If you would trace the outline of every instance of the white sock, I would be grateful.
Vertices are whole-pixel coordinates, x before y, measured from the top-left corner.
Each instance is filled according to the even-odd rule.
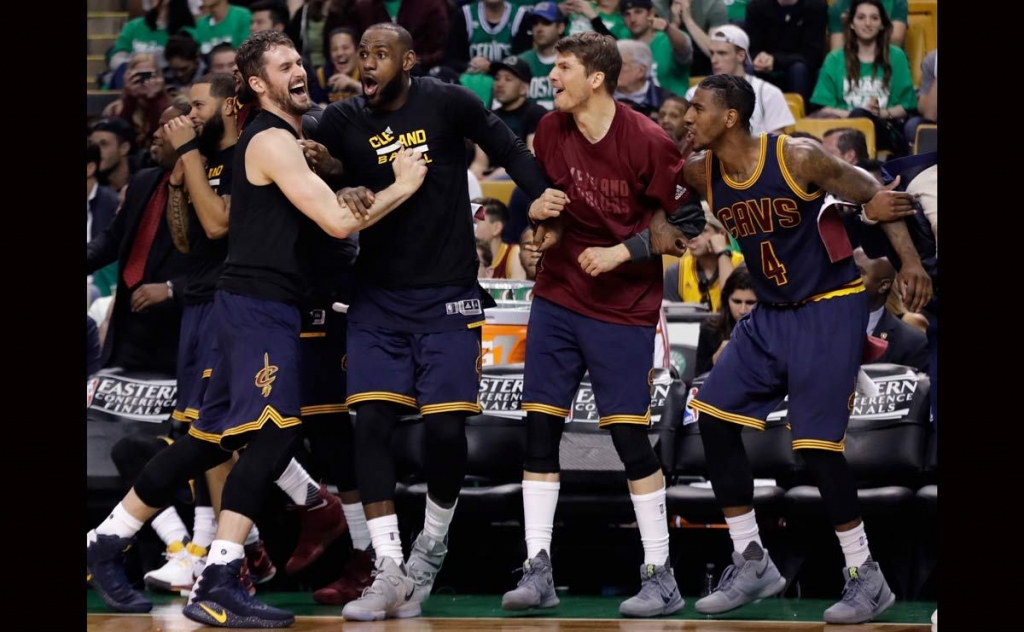
[[[97,535],[115,535],[119,537],[126,538],[134,536],[143,526],[143,522],[136,519],[130,515],[124,507],[122,503],[118,503],[109,516],[96,529]]]
[[[764,549],[759,536],[759,531],[754,510],[737,517],[726,517],[730,535],[736,552],[743,554],[750,542],[755,542]]]
[[[847,567],[858,567],[864,563],[870,555],[870,553],[863,523],[853,529],[843,532],[836,532],[838,538],[845,557]]]
[[[216,536],[217,522],[215,516],[213,506],[197,506],[195,509],[193,532],[193,543],[208,550]]]
[[[245,540],[244,545],[247,546],[255,544],[259,542],[260,537],[260,533],[257,526],[254,523],[251,529]]]
[[[165,545],[169,546],[175,542],[183,542],[188,536],[188,531],[174,507],[172,505],[152,519],[151,525]]]
[[[666,492],[663,485],[662,488],[654,492],[641,495],[630,494],[634,507],[645,555],[644,563],[659,566],[666,565],[669,554],[669,536],[666,512]]]
[[[342,508],[349,528],[349,532],[352,539],[353,547],[358,550],[366,550],[371,542],[371,538],[366,519],[363,507],[361,503],[356,503],[352,504],[342,504]]]
[[[281,476],[275,483],[290,497],[294,504],[302,506],[313,504],[319,496],[319,486],[296,460],[292,459]]]
[[[403,564],[404,559],[398,526],[397,515],[392,514],[366,521],[373,547],[378,557],[385,556],[391,557],[398,565]]]
[[[457,505],[457,501],[452,507],[446,509],[436,504],[428,495],[426,501],[426,506],[424,527],[424,531],[433,539],[437,541],[443,541],[446,536]]]
[[[550,554],[554,516],[557,504],[560,487],[560,482],[553,482],[524,480],[522,485],[524,508],[524,525],[528,560],[536,557],[542,549]]]
[[[244,557],[244,549],[243,545],[226,540],[217,539],[211,543],[207,564],[209,565],[222,564],[227,564],[233,561]]]

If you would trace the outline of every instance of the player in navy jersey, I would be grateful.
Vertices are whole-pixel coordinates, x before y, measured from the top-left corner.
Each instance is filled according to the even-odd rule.
[[[127,581],[120,557],[141,525],[167,503],[178,485],[231,458],[230,451],[246,446],[225,483],[216,538],[211,545],[208,561],[182,613],[196,622],[223,627],[286,627],[295,620],[289,612],[264,605],[252,598],[239,582],[246,536],[271,484],[285,468],[300,437],[300,385],[298,354],[301,320],[298,305],[308,291],[306,249],[309,231],[320,230],[340,239],[383,218],[418,189],[426,174],[426,163],[409,150],[400,152],[393,164],[395,184],[378,193],[371,207],[353,213],[307,165],[300,146],[302,116],[311,106],[306,87],[306,73],[290,39],[272,30],[252,35],[239,49],[238,62],[245,80],[260,101],[261,111],[240,136],[235,155],[229,251],[214,299],[220,353],[200,413],[187,435],[149,462],[132,489],[101,526],[88,534],[87,561],[94,582],[109,605],[124,611],[148,611],[153,605],[136,592]],[[188,143],[175,148],[180,154],[190,150]]]
[[[355,267],[356,288],[348,312],[347,404],[356,412],[356,464],[360,491],[379,571],[372,586],[342,611],[346,619],[366,620],[417,616],[447,553],[449,527],[464,478],[467,450],[464,419],[480,411],[478,396],[481,365],[481,328],[490,297],[477,284],[478,265],[466,177],[465,138],[474,141],[534,199],[547,187],[544,177],[525,144],[469,90],[428,77],[410,77],[416,58],[408,31],[388,22],[367,28],[358,47],[363,94],[327,106],[314,138],[321,145],[306,147],[320,174],[350,188],[341,195],[356,209],[372,202],[377,191],[389,185],[393,177],[389,164],[404,145],[425,159],[430,171],[421,189],[379,224],[360,232],[360,251]],[[425,426],[427,495],[424,527],[412,545],[406,565],[394,505],[395,474],[390,438],[401,414],[422,413]]]
[[[507,611],[557,606],[549,553],[560,482],[559,446],[572,398],[588,370],[600,416],[599,427],[607,428],[624,467],[644,550],[640,593],[620,604],[621,615],[647,617],[671,614],[684,606],[670,566],[663,471],[649,441],[652,360],[663,291],[661,257],[628,264],[595,279],[588,262],[594,248],[605,249],[648,227],[655,216],[662,217],[683,205],[697,221],[686,236],[693,239],[703,228],[703,210],[692,204],[682,183],[683,160],[672,140],[654,122],[612,99],[622,60],[612,37],[589,32],[558,41],[555,66],[550,75],[556,111],[542,118],[534,142],[537,159],[554,187],[531,207],[531,220],[545,220],[537,232],[548,233],[547,221],[558,222],[559,243],[546,245],[539,264],[529,322],[522,407],[527,413],[527,440],[523,485],[525,533],[528,557],[518,586],[503,596],[502,605]]]
[[[913,213],[911,195],[893,191],[898,181],[883,188],[869,175],[834,158],[813,141],[766,134],[751,136],[748,123],[755,104],[754,91],[743,78],[716,74],[700,82],[684,120],[696,151],[707,150],[688,159],[685,180],[705,197],[713,213],[739,243],[752,275],[759,305],[735,326],[730,342],[690,406],[697,412],[713,489],[724,512],[734,546],[732,560],[715,591],[695,604],[699,613],[718,614],[783,590],[785,581],[761,545],[753,505],[751,468],[739,433],[744,425],[762,430],[767,416],[788,395],[794,449],[799,449],[818,487],[846,558],[846,585],[842,600],[824,612],[828,623],[862,623],[884,612],[895,600],[876,562],[871,559],[858,504],[855,480],[843,455],[843,443],[855,391],[856,376],[866,344],[867,305],[859,294],[864,291],[836,205],[822,208],[826,192],[863,210],[864,221],[879,221],[903,263],[898,277],[906,303],[914,310],[928,301],[931,285],[901,218]]]

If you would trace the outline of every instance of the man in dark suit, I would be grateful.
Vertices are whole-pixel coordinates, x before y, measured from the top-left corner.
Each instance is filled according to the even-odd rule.
[[[177,155],[164,138],[162,127],[156,131],[150,151],[151,156],[160,166],[139,171],[130,180],[122,209],[108,226],[87,245],[87,275],[117,260],[119,273],[113,311],[104,344],[101,363],[102,367],[117,366],[130,371],[151,371],[174,375],[179,336],[181,307],[173,298],[175,281],[184,278],[189,264],[188,258],[175,249],[165,217],[170,172],[177,160]],[[173,106],[164,111],[160,120],[161,126],[175,117],[187,113],[187,106]]]
[[[899,364],[912,367],[927,374],[930,365],[926,336],[915,328],[908,325],[888,311],[885,306],[889,292],[896,275],[895,270],[886,257],[871,259],[859,248],[854,251],[855,261],[864,281],[866,298],[870,303],[871,309],[867,330],[872,335],[889,343],[885,353],[875,362]]]
[[[97,238],[111,222],[117,210],[118,202],[118,194],[108,187],[99,185],[97,176],[101,160],[100,147],[92,141],[87,141],[87,242]]]

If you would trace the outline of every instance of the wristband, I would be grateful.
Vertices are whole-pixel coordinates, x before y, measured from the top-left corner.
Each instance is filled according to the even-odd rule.
[[[183,156],[187,153],[193,150],[198,150],[199,147],[198,138],[193,138],[174,150],[180,155],[178,156]]]

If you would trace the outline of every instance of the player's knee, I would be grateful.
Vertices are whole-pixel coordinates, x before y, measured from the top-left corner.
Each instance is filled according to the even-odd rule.
[[[147,506],[159,508],[169,505],[177,488],[191,479],[201,476],[207,470],[230,458],[230,453],[223,451],[218,445],[186,436],[158,454],[147,463],[140,473],[133,486],[137,495]]]
[[[461,452],[464,460],[466,450],[465,415],[458,413],[443,413],[424,416],[426,443],[429,452],[434,452],[446,454],[451,453],[456,454]]]
[[[527,415],[527,438],[524,463],[524,470],[535,473],[559,473],[560,469],[559,456],[559,446],[562,428],[565,422],[563,418],[538,412],[530,411]]]
[[[610,431],[614,446],[625,468],[627,479],[634,481],[646,478],[654,474],[661,469],[661,465],[656,456],[649,440],[647,427],[634,424],[611,424]]]
[[[391,436],[398,420],[398,416],[394,406],[390,403],[373,401],[361,404],[356,410],[356,418],[354,430],[355,442],[357,446],[376,445],[390,445]]]
[[[119,474],[124,481],[131,483],[136,480],[147,463],[160,452],[171,444],[157,437],[146,435],[128,435],[117,441],[111,450],[111,458]]]

